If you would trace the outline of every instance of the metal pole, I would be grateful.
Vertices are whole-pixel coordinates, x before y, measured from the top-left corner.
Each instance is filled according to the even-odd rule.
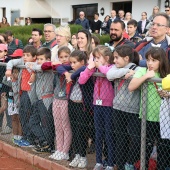
[[[145,165],[146,149],[146,120],[147,108],[146,110],[147,104],[147,89],[148,83],[147,82],[143,83],[143,84],[141,88],[142,88],[141,100],[142,104],[142,113],[141,128],[141,148],[140,163],[140,170],[145,170]]]

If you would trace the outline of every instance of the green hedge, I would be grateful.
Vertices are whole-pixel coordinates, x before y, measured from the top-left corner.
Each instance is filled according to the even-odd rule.
[[[21,40],[25,46],[27,44],[28,40],[31,36],[31,32],[33,28],[37,28],[43,30],[44,24],[33,24],[29,26],[13,26],[4,28],[0,28],[0,33],[3,33],[8,30],[11,30],[14,36],[15,37]],[[74,25],[69,25],[71,30],[71,34],[79,32],[77,31],[83,28],[79,25],[76,25],[72,24]],[[101,36],[98,36],[100,40],[100,43],[103,44],[106,42],[109,42],[109,35],[105,35]],[[44,38],[42,40],[44,43]],[[56,26],[58,26],[57,24]]]

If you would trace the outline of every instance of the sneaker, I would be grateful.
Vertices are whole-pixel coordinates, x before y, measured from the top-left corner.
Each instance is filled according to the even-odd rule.
[[[105,158],[102,163],[103,165],[104,170],[108,165],[107,160]]]
[[[80,155],[78,154],[77,153],[74,159],[73,159],[69,165],[69,166],[73,167],[77,167],[80,162]]]
[[[53,158],[56,160],[68,160],[69,158],[69,154],[67,153],[60,152],[56,155],[57,156]]]
[[[12,131],[12,129],[8,126],[7,126],[3,128],[1,134],[2,135],[10,134]]]
[[[134,166],[130,164],[126,163],[125,166],[125,170],[134,170]]]
[[[97,162],[93,170],[103,170],[104,169],[102,164],[98,163]]]
[[[19,144],[19,140],[13,138],[12,141],[15,145],[18,145]]]
[[[23,147],[32,147],[32,146],[28,140],[22,139],[20,140],[18,140],[16,141],[18,146]]]
[[[40,153],[45,152],[51,152],[52,149],[51,148],[49,144],[45,141],[44,142],[35,146],[34,145],[33,151]]]
[[[110,166],[108,166],[104,169],[107,170],[114,170],[114,168]]]
[[[50,154],[49,158],[54,159],[60,152],[58,150],[56,151],[51,155]]]
[[[87,158],[85,157],[80,157],[80,161],[78,165],[78,168],[85,168],[87,165]]]

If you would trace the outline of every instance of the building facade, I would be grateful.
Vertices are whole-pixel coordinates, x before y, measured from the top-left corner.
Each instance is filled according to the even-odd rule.
[[[26,17],[31,17],[34,23],[45,23],[49,22],[62,24],[73,21],[77,18],[80,11],[85,11],[87,19],[93,19],[93,13],[97,11],[100,15],[100,20],[103,20],[106,15],[110,15],[110,11],[114,8],[117,12],[119,8],[122,9],[126,12],[132,12],[133,18],[139,21],[141,17],[141,13],[144,11],[148,13],[148,18],[152,14],[152,10],[154,6],[158,5],[160,7],[160,11],[164,11],[165,0],[92,0],[85,0],[81,5],[79,0],[66,0],[62,1],[58,0],[10,0],[3,1],[5,0],[0,0],[0,19],[2,16],[6,16],[10,24],[13,25],[15,18],[19,17],[21,20],[21,24],[24,25]]]

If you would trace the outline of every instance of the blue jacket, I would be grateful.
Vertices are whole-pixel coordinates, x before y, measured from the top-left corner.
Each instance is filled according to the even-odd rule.
[[[85,18],[83,19],[85,20],[81,20],[79,17],[77,20],[76,18],[75,24],[81,25],[84,29],[88,29],[89,31],[89,20]]]

